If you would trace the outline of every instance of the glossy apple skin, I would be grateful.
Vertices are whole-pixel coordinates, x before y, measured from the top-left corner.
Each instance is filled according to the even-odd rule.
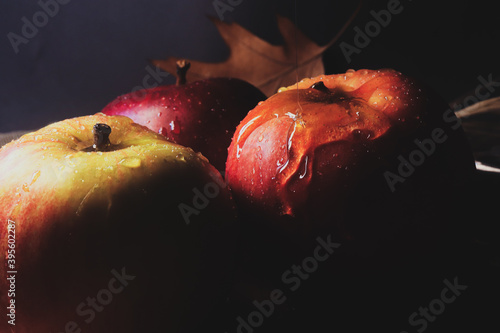
[[[251,109],[256,106],[259,101],[266,99],[265,95],[252,85],[242,80],[231,78],[211,78],[179,86],[171,85],[142,90],[120,96],[104,108],[102,112],[109,115],[124,115],[177,143],[191,148],[207,157],[210,162],[219,170],[224,170],[227,154],[227,150],[236,127]]]
[[[443,113],[449,108],[446,103],[422,85],[394,70],[353,70],[343,74],[322,76],[304,80],[280,91],[253,109],[236,129],[229,151],[226,169],[226,179],[238,204],[248,216],[256,212],[269,218],[268,223],[300,240],[307,238],[314,240],[318,234],[331,234],[339,241],[353,240],[366,244],[365,250],[370,252],[373,245],[384,246],[384,240],[398,238],[404,243],[408,237],[415,239],[422,235],[431,237],[443,229],[450,218],[451,197],[457,194],[457,190],[474,171],[474,162],[462,130],[450,128],[458,121],[445,121]],[[430,138],[435,128],[442,128],[447,137],[413,174],[395,185],[396,191],[391,191],[384,175],[387,170],[398,175],[399,155],[406,157],[417,148],[413,140]],[[327,90],[309,88],[319,81],[323,82]],[[252,218],[255,223],[261,219]]]
[[[68,322],[74,321],[83,332],[108,332],[175,331],[202,323],[209,310],[223,297],[232,261],[232,248],[237,230],[233,203],[227,188],[221,187],[205,208],[190,217],[190,224],[186,223],[178,207],[182,203],[193,206],[194,189],[203,190],[208,183],[223,184],[219,172],[199,153],[174,143],[125,117],[99,114],[57,122],[10,143],[0,149],[0,248],[3,264],[7,246],[7,219],[15,221],[16,227],[15,257],[16,263],[16,332],[64,332]],[[91,319],[89,313],[83,315],[76,312],[78,305],[108,288],[113,269],[135,277],[121,292],[113,295],[113,300]],[[109,138],[114,150],[103,152],[81,150],[92,145],[92,126],[97,123],[106,123],[113,129]],[[6,266],[2,264],[0,272],[1,307],[7,308]],[[0,332],[11,331],[6,319],[0,322]],[[115,289],[121,285],[115,281]]]

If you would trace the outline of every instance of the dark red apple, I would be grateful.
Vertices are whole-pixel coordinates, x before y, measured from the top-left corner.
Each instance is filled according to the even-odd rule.
[[[247,214],[257,213],[269,217],[272,224],[298,237],[309,235],[314,239],[320,231],[332,233],[337,239],[366,241],[370,243],[383,243],[382,239],[400,237],[400,232],[412,237],[433,235],[446,224],[453,206],[450,199],[474,168],[474,162],[458,120],[445,102],[422,85],[394,70],[351,70],[344,74],[326,75],[304,80],[279,92],[254,108],[240,124],[236,130],[229,150],[226,168],[226,179],[238,203]]]
[[[179,78],[176,85],[162,86],[126,94],[119,97],[104,108],[102,112],[109,115],[124,115],[177,143],[191,148],[203,154],[218,170],[224,170],[227,156],[227,148],[230,143],[235,128],[250,110],[267,97],[261,91],[243,80],[232,78],[212,78],[185,84],[185,73],[189,67],[189,63],[180,62],[178,69]]]

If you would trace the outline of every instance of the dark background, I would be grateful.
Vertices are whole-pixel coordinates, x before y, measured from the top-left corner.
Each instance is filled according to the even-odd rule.
[[[15,53],[7,37],[9,31],[21,35],[24,17],[31,21],[34,14],[42,9],[36,1],[1,0],[0,8],[0,132],[36,129],[56,120],[98,112],[112,99],[140,84],[147,72],[148,59],[161,59],[172,55],[210,62],[224,61],[229,51],[216,29],[207,16],[217,16],[212,0],[173,1],[169,0],[122,1],[74,0],[60,6],[58,13],[48,21],[28,43],[19,45],[19,53]],[[388,1],[364,1],[361,12],[339,41],[323,55],[327,73],[343,72],[347,69],[391,67],[424,80],[451,102],[467,94],[478,85],[477,76],[498,75],[497,38],[500,34],[496,19],[496,10],[486,1],[443,1],[439,2],[402,0],[403,12],[393,16],[389,25],[380,32],[360,54],[354,54],[351,63],[347,62],[339,47],[341,40],[353,45],[354,26],[363,27],[373,19],[369,12],[387,8]],[[282,41],[276,25],[275,15],[280,14],[297,20],[300,29],[318,44],[327,43],[337,32],[357,5],[357,1],[281,0],[243,0],[232,12],[224,12],[224,21],[236,21],[260,37],[277,45]],[[175,82],[171,76],[165,80],[166,84]]]

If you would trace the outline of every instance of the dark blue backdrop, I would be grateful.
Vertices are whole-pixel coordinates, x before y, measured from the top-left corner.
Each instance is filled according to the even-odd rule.
[[[118,1],[104,0],[43,0],[39,1],[17,0],[0,0],[0,132],[25,129],[36,129],[48,123],[65,118],[97,112],[112,99],[140,84],[146,73],[147,59],[177,56],[208,61],[223,61],[229,51],[206,15],[217,16],[212,0],[175,1],[171,0]],[[425,80],[450,102],[477,86],[477,75],[499,74],[496,42],[500,34],[495,22],[495,8],[488,8],[488,2],[463,0],[440,2],[401,0],[404,11],[393,17],[390,24],[386,27],[348,63],[337,44],[326,52],[324,58],[327,73],[344,71],[349,68],[366,68],[392,67]],[[259,36],[273,43],[281,43],[274,16],[278,13],[293,18],[295,5],[293,0],[219,0],[220,2],[237,4],[233,10],[224,13],[224,20],[238,22]],[[318,43],[326,43],[338,30],[356,5],[356,1],[344,1],[296,0],[298,27]],[[341,39],[352,44],[355,36],[354,27],[364,28],[367,22],[373,19],[369,11],[385,9],[390,0],[364,1],[362,11]],[[34,20],[40,27],[37,32],[25,28],[24,33],[31,37],[21,42],[12,35],[23,36],[23,25]],[[49,14],[36,14],[47,6]],[[165,78],[164,83],[173,83],[173,78]],[[18,44],[17,54],[11,40]]]

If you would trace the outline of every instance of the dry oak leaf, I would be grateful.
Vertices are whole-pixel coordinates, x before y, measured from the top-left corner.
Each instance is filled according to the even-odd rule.
[[[274,94],[281,86],[288,86],[305,77],[313,77],[324,73],[324,66],[322,60],[322,53],[337,41],[359,11],[360,4],[334,38],[324,46],[319,46],[298,30],[288,18],[277,16],[278,26],[284,40],[284,45],[273,45],[257,37],[237,23],[227,23],[217,19],[211,18],[222,37],[230,49],[230,54],[227,60],[217,63],[207,63],[194,60],[188,60],[191,64],[191,68],[187,75],[187,82],[214,77],[230,77],[242,79],[257,87],[268,96]],[[176,62],[182,58],[170,57],[164,60],[152,60],[153,64],[166,71],[175,75],[176,71]]]

